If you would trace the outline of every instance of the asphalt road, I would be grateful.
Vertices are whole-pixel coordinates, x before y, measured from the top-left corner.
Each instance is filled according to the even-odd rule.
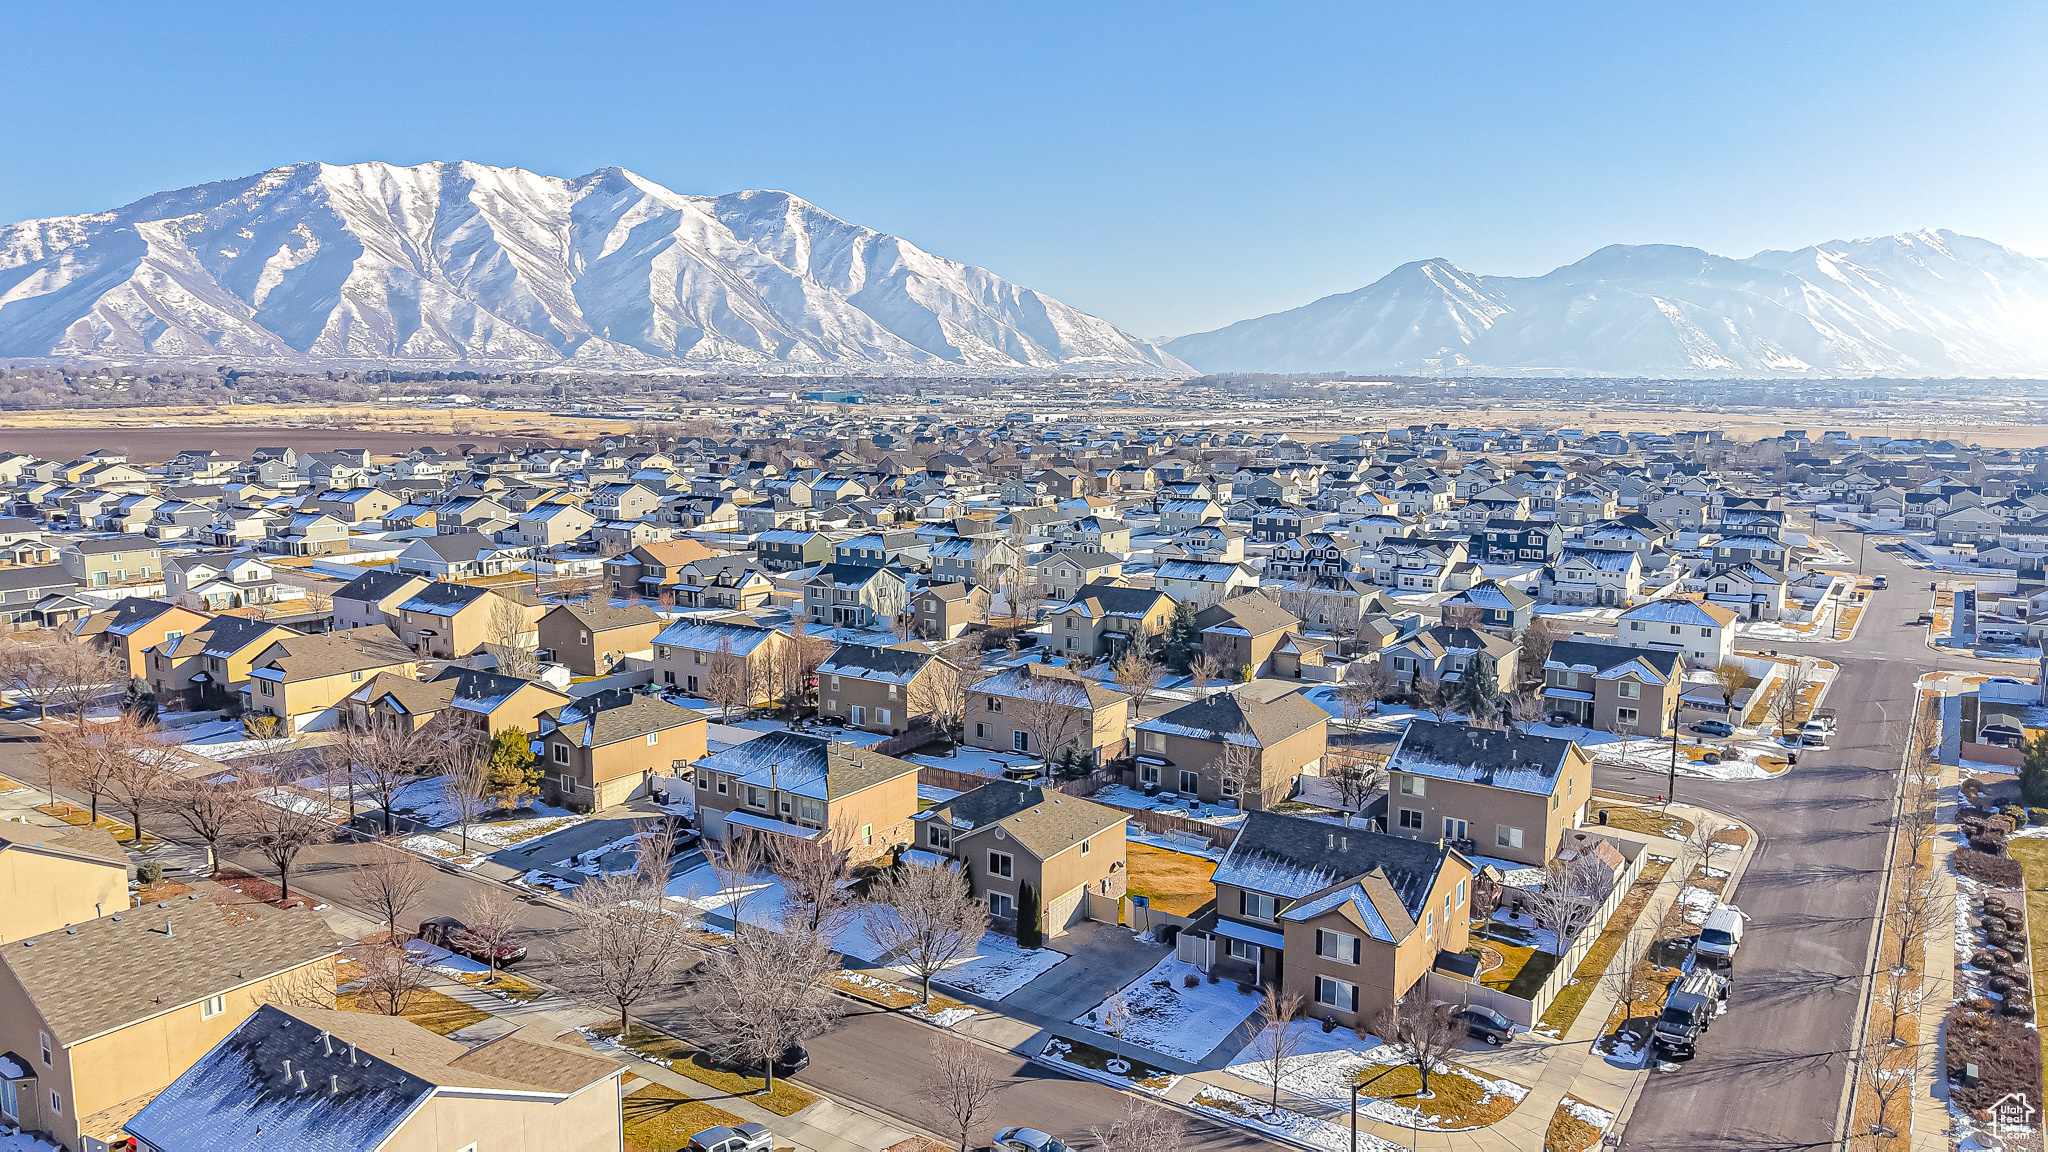
[[[1800,764],[1773,781],[1730,782],[1678,779],[1677,798],[1735,815],[1761,833],[1759,848],[1741,882],[1735,901],[1751,918],[1737,962],[1730,1013],[1715,1024],[1696,1057],[1675,1070],[1650,1074],[1623,1134],[1623,1149],[1651,1151],[1814,1149],[1834,1143],[1856,1017],[1866,972],[1905,732],[1917,678],[1937,667],[1993,668],[1979,661],[1935,656],[1912,621],[1929,604],[1929,576],[1872,545],[1865,553],[1865,572],[1886,574],[1890,588],[1874,594],[1854,640],[1841,644],[1777,644],[1778,651],[1817,655],[1842,666],[1824,703],[1837,711],[1838,729],[1833,747],[1803,753]],[[1596,786],[1661,795],[1663,774],[1596,770]],[[1855,554],[1854,532],[1837,532],[1838,544]]]

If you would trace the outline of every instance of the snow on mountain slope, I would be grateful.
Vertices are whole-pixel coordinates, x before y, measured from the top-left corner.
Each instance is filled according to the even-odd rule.
[[[479,164],[452,162],[411,166],[302,164],[149,197],[114,211],[0,227],[0,356],[183,360],[228,358],[310,364],[411,363],[423,366],[896,371],[1109,371],[1178,376],[1187,370],[1177,359],[1099,319],[981,269],[931,255],[905,240],[847,223],[786,192],[750,191],[715,197],[680,195],[619,167],[568,180]]]
[[[1757,375],[2048,376],[2048,264],[1994,243],[1945,231],[1925,231],[1731,259],[1673,245],[1613,245],[1539,277],[1481,277],[1439,259],[1403,266],[1366,288],[1265,317],[1166,342],[1165,349],[1203,371],[1475,372],[1668,376]]]

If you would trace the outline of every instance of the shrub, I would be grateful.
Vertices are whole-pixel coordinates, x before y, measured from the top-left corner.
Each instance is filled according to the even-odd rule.
[[[1956,1102],[1973,1111],[1988,1108],[2011,1092],[2024,1092],[2032,1100],[2041,1099],[2041,1050],[2037,1032],[2005,1016],[1969,1012],[1960,1005],[1950,1010],[1946,1049],[1947,1071],[1952,1081],[1959,1081],[1967,1064],[1977,1064],[1980,1081],[1973,1087],[1964,1087],[1957,1083],[1950,1095]]]
[[[2041,825],[2048,824],[2048,807],[2033,807],[2026,810],[2030,824]]]
[[[1977,881],[1999,887],[2017,888],[2022,885],[2023,872],[2019,862],[2009,857],[1989,854],[1969,848],[1964,848],[1954,852],[1953,861],[1958,872]]]
[[[152,859],[143,861],[136,867],[136,878],[139,883],[146,885],[154,884],[160,882],[163,877],[163,867],[161,862]]]
[[[2028,824],[2027,809],[2019,805],[2007,805],[2001,809],[2001,813],[2014,831]]]
[[[2006,856],[2008,840],[2004,834],[1988,829],[1968,839],[1970,846],[1980,852],[1995,856]]]

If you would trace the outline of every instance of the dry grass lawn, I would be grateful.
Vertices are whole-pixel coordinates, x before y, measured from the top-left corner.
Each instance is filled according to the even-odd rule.
[[[922,998],[921,990],[847,970],[840,970],[827,977],[826,982],[835,990],[887,1009],[898,1010],[918,1004]],[[934,992],[930,998],[930,1011],[934,1013],[967,1006],[961,1002]]]
[[[1127,894],[1147,897],[1151,907],[1166,914],[1188,917],[1214,899],[1213,873],[1217,864],[1203,857],[1171,851],[1140,843],[1126,845],[1127,859]]]
[[[736,1126],[742,1122],[739,1117],[704,1102],[685,1096],[666,1086],[651,1085],[626,1096],[621,1102],[626,1147],[631,1152],[672,1152],[685,1146],[693,1134],[715,1126]]]
[[[1620,949],[1670,866],[1670,862],[1652,859],[1646,862],[1637,879],[1573,974],[1573,980],[1561,990],[1538,1023],[1537,1030],[1561,1038],[1568,1032]]]
[[[1610,806],[1603,809],[1607,814],[1609,826],[1654,836],[1670,836],[1682,839],[1692,833],[1694,826],[1692,822],[1670,813],[1629,806]]]
[[[1432,1095],[1430,1099],[1416,1099],[1415,1095],[1423,1087],[1419,1071],[1412,1065],[1369,1067],[1360,1073],[1358,1079],[1362,1095],[1391,1100],[1415,1109],[1432,1118],[1442,1128],[1470,1128],[1490,1126],[1506,1118],[1519,1102],[1510,1097],[1492,1095],[1483,1085],[1457,1072],[1432,1074],[1427,1082]]]
[[[625,1040],[626,1046],[650,1061],[663,1064],[676,1073],[736,1097],[744,1097],[750,1102],[778,1115],[790,1116],[816,1102],[818,1097],[800,1086],[781,1078],[776,1080],[772,1091],[764,1092],[764,1078],[746,1076],[716,1067],[706,1055],[693,1049],[682,1041],[635,1021]],[[590,1028],[591,1035],[609,1038],[618,1037],[617,1025],[609,1024]]]
[[[489,1014],[432,989],[420,989],[413,999],[402,1017],[432,1031],[444,1036],[489,1018]],[[337,998],[337,1007],[343,1010],[377,1014],[362,992],[343,992]]]
[[[1545,1137],[1544,1152],[1586,1152],[1597,1144],[1603,1134],[1601,1129],[1577,1116],[1566,1105],[1577,1098],[1568,1094],[1554,1112]]]
[[[2007,853],[2022,863],[2025,881],[2031,965],[2036,989],[2047,987],[2042,981],[2048,980],[2048,839],[2029,837],[2010,841]],[[2048,1029],[2042,1032],[2044,1057],[2048,1059]]]
[[[55,804],[36,805],[36,811],[51,816],[75,827],[96,827],[106,830],[125,846],[134,847],[135,829],[128,824],[114,820],[103,814],[95,822],[89,809],[61,801]],[[140,846],[144,851],[160,842],[155,835],[144,832]]]

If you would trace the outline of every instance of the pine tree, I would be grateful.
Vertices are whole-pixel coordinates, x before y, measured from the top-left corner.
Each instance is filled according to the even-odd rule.
[[[489,794],[507,807],[518,807],[524,796],[537,792],[544,773],[538,758],[531,750],[531,740],[526,732],[516,727],[509,727],[493,732],[486,755],[489,779]]]
[[[1500,695],[1497,671],[1493,661],[1482,655],[1475,655],[1468,663],[1457,685],[1454,697],[1455,706],[1466,715],[1471,723],[1483,726],[1489,724],[1500,709]]]
[[[2048,732],[2025,744],[2023,761],[2018,773],[2018,782],[2024,803],[2030,806],[2048,806]]]
[[[1017,922],[1017,939],[1020,947],[1034,950],[1043,944],[1043,934],[1039,893],[1036,885],[1026,882],[1020,886],[1016,904]]]
[[[1191,602],[1182,601],[1176,604],[1168,629],[1168,646],[1170,660],[1184,668],[1200,644],[1200,634],[1195,621],[1196,614]]]

